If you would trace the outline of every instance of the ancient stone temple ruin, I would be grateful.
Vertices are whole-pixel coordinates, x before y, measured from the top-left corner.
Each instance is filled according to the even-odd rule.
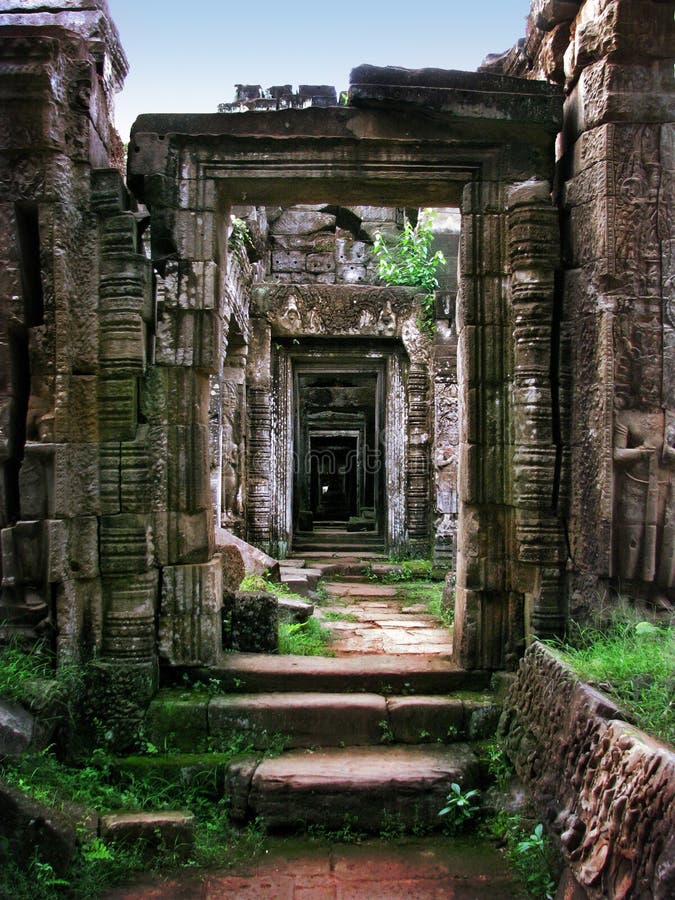
[[[325,86],[261,90],[239,85],[236,101],[211,114],[141,115],[132,128],[125,173],[122,144],[110,122],[114,94],[122,85],[128,66],[105,1],[32,4],[1,0],[0,79],[3,89],[1,168],[2,387],[2,590],[0,612],[4,631],[48,634],[62,659],[96,658],[106,691],[142,706],[153,694],[159,666],[216,665],[223,653],[220,622],[232,556],[222,549],[234,537],[277,558],[308,546],[359,543],[397,555],[429,555],[451,568],[447,596],[456,606],[455,659],[463,668],[514,668],[532,635],[552,635],[618,593],[667,610],[674,590],[674,416],[672,3],[533,0],[526,39],[476,72],[354,68],[346,106]],[[434,329],[421,322],[420,288],[387,286],[378,279],[374,236],[394,234],[434,209],[435,242],[448,259],[433,306]]]
[[[1,21],[5,127],[2,151],[2,431],[2,615],[5,629],[50,629],[63,656],[97,653],[113,670],[155,671],[159,632],[186,632],[186,620],[199,622],[173,659],[183,664],[217,661],[222,564],[214,529],[222,527],[276,557],[320,539],[329,522],[351,523],[365,541],[394,553],[433,553],[454,564],[457,587],[456,657],[463,666],[497,668],[515,664],[530,634],[559,634],[567,619],[613,590],[665,605],[673,592],[672,139],[671,9],[668,3],[534,3],[528,35],[523,44],[474,73],[355,68],[346,107],[324,88],[239,94],[227,113],[140,116],[132,131],[125,184],[121,143],[110,123],[113,93],[123,84],[127,63],[105,3],[19,4],[3,0]],[[437,238],[449,260],[432,335],[420,326],[419,291],[379,283],[372,242],[427,207],[444,211]]]

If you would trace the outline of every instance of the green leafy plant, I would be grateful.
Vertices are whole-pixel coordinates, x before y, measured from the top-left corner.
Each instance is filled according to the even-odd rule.
[[[541,823],[526,827],[525,821],[520,814],[500,810],[486,821],[482,829],[482,835],[491,839],[504,848],[509,866],[528,896],[534,900],[549,900],[555,893],[560,862],[552,843],[546,834]]]
[[[447,261],[440,249],[432,253],[433,232],[431,219],[428,213],[413,227],[409,219],[405,218],[403,230],[394,244],[387,242],[380,232],[376,234],[373,248],[378,261],[378,276],[387,284],[419,287],[426,292],[422,298],[422,308],[419,326],[428,333],[433,334],[435,330],[435,319],[434,310],[435,298],[433,292],[438,289],[437,269]]]
[[[230,234],[228,240],[228,246],[232,249],[242,250],[253,246],[253,242],[250,231],[245,221],[232,215]]]
[[[488,773],[500,790],[506,790],[510,783],[514,773],[514,769],[512,764],[506,754],[503,746],[496,738],[486,743],[484,750],[485,757],[487,764]]]
[[[380,729],[381,734],[380,741],[383,743],[390,744],[395,742],[395,736],[390,723],[388,719],[384,719],[378,722],[378,726]]]
[[[479,789],[471,789],[464,794],[459,784],[451,783],[451,790],[446,799],[446,805],[437,815],[446,817],[446,825],[451,833],[455,834],[464,831],[471,823],[475,821],[480,811],[480,805],[476,802],[480,795]]]

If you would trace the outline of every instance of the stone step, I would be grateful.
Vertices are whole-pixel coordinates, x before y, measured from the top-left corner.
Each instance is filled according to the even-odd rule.
[[[379,832],[384,825],[395,823],[406,828],[441,826],[442,820],[437,814],[444,805],[452,783],[458,783],[465,792],[478,784],[479,764],[474,752],[465,744],[455,744],[450,747],[437,745],[394,747],[367,747],[286,752],[274,759],[234,763],[228,773],[229,795],[232,799],[232,816],[236,821],[256,817],[268,828],[304,828],[313,824],[336,830],[348,823],[359,829]]]
[[[386,696],[367,693],[331,693],[305,692],[186,696],[185,692],[175,689],[161,691],[151,703],[145,722],[145,736],[158,748],[168,747],[186,752],[211,744],[225,746],[233,735],[241,735],[254,749],[267,749],[281,741],[286,748],[334,747],[399,743],[403,744],[450,743],[458,740],[487,738],[495,733],[500,711],[492,696],[478,693],[459,696]]]
[[[489,671],[460,669],[447,654],[401,654],[355,655],[347,657],[312,657],[250,653],[228,653],[218,666],[191,670],[191,677],[209,682],[213,678],[219,679],[225,692],[277,692],[306,691],[308,686],[319,692],[363,692],[387,694],[447,694],[459,690],[479,691],[488,688],[491,675]]]

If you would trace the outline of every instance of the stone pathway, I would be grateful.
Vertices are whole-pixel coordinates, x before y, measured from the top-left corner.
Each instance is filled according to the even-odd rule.
[[[447,733],[469,733],[475,704],[482,709],[483,699],[461,700],[447,694],[461,687],[468,674],[454,668],[450,631],[428,612],[426,603],[406,603],[404,587],[367,581],[362,562],[311,561],[316,568],[341,567],[321,574],[335,579],[324,584],[328,598],[319,606],[334,634],[331,657],[288,657],[259,654],[231,654],[219,669],[220,678],[232,677],[236,692],[211,699],[203,717],[213,732],[221,721],[247,722],[265,733],[285,733],[290,747],[279,757],[231,768],[230,787],[241,806],[233,805],[233,819],[256,815],[270,828],[285,829],[293,822],[338,833],[347,815],[373,834],[381,830],[384,810],[402,827],[413,829],[416,822],[434,823],[452,782],[474,785],[478,764],[468,744],[446,742]],[[223,872],[156,880],[106,894],[107,900],[254,898],[300,900],[405,900],[509,898],[518,896],[499,851],[484,842],[445,837],[399,838],[397,830],[390,840],[371,839],[355,844],[318,843],[295,837],[267,837],[264,856]],[[484,688],[479,673],[471,673],[470,690]],[[391,746],[383,746],[382,725],[387,725]]]
[[[207,873],[200,878],[154,879],[130,888],[120,888],[105,895],[104,900],[222,900],[229,897],[238,900],[486,900],[513,900],[520,896],[508,873],[503,857],[493,846],[468,840],[435,837],[386,841],[371,840],[356,844],[318,845],[295,839],[269,839],[262,858],[225,872]]]
[[[345,617],[329,622],[336,638],[330,643],[331,651],[337,656],[369,654],[435,654],[448,656],[452,654],[452,634],[450,629],[443,627],[435,616],[429,614],[424,604],[407,604],[401,596],[403,589],[399,586],[364,582],[325,582],[324,587],[330,599],[320,609]],[[331,606],[330,598],[336,602]]]

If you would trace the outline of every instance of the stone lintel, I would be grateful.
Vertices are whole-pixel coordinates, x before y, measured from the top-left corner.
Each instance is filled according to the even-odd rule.
[[[562,124],[562,94],[559,88],[548,83],[483,72],[479,73],[436,69],[407,69],[364,65],[351,71],[349,101],[351,105],[364,108],[399,105],[409,108],[424,108],[462,118],[475,118],[512,122],[535,123],[556,134]]]

